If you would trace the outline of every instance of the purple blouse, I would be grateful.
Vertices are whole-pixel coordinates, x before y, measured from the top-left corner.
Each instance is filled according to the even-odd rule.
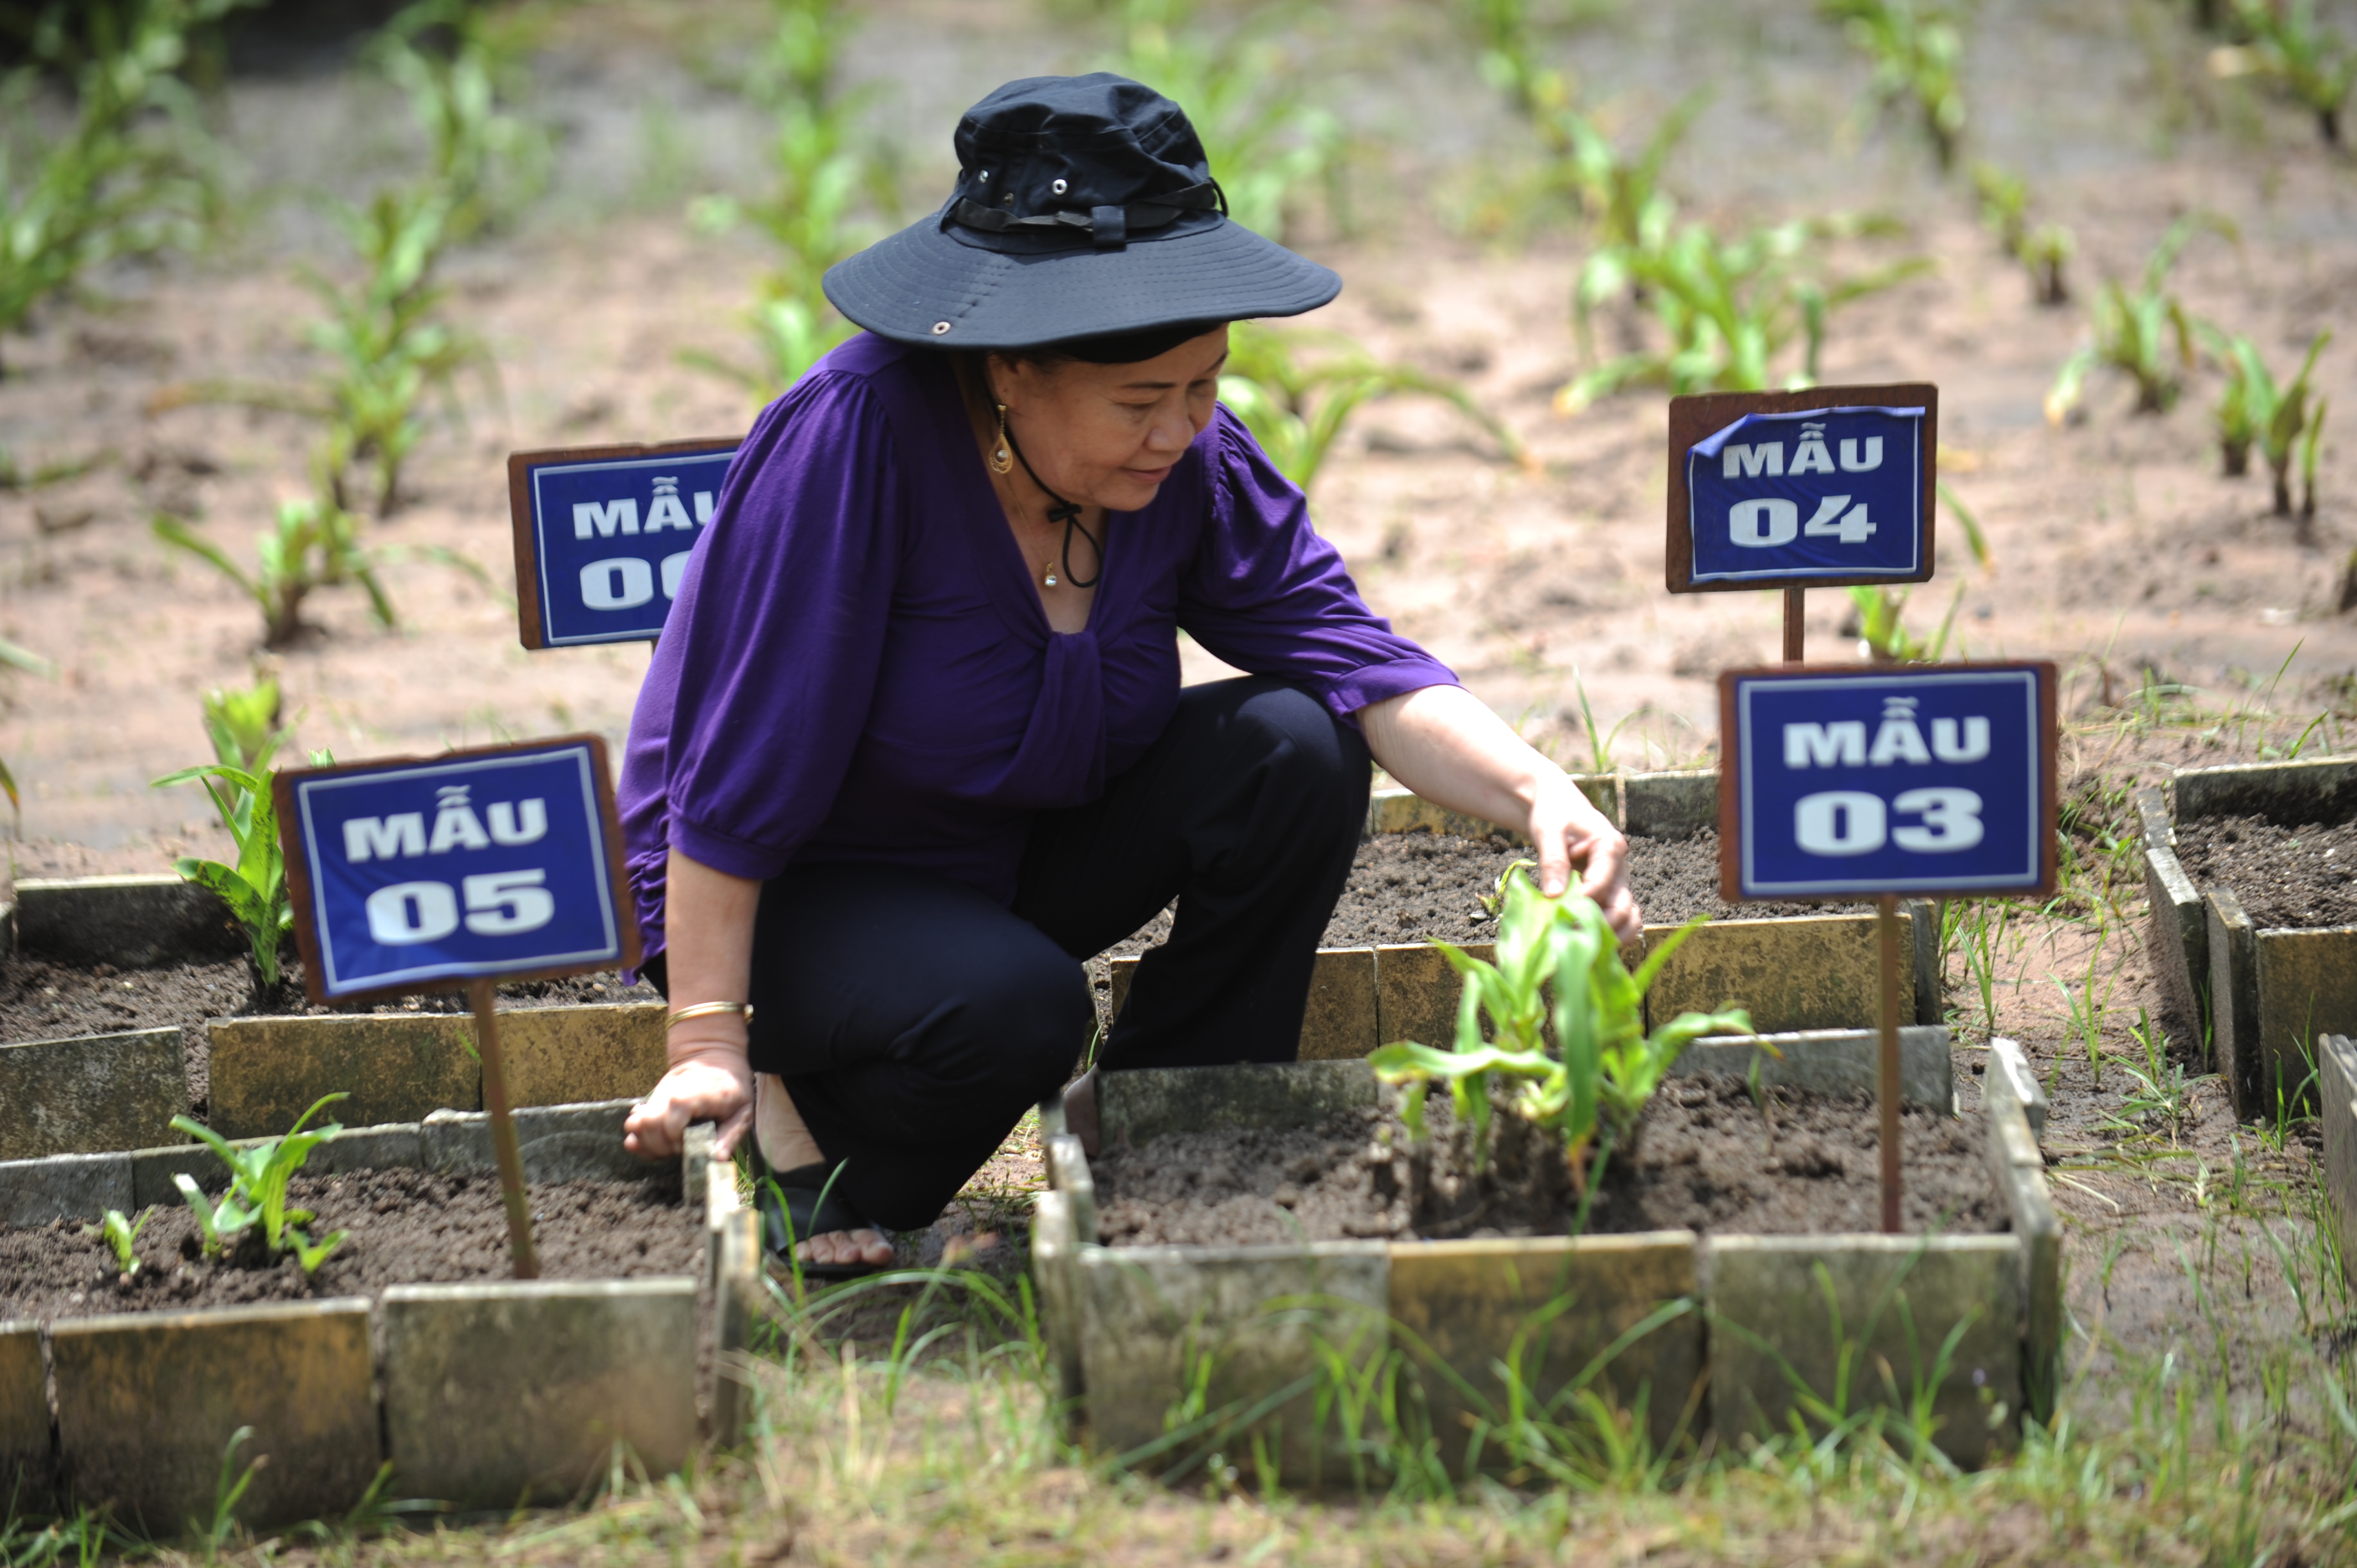
[[[1301,491],[1273,467],[1243,424],[1222,407],[1146,509],[1112,519],[1102,578],[1083,631],[1054,632],[986,476],[946,356],[861,334],[831,353],[759,417],[731,466],[710,523],[702,528],[637,703],[619,793],[630,872],[649,954],[662,950],[667,849],[733,875],[765,880],[794,863],[863,861],[922,866],[1011,902],[1032,813],[1089,802],[1139,757],[1168,722],[1179,693],[1178,627],[1230,665],[1296,682],[1347,721],[1362,706],[1456,677],[1364,605],[1334,548],[1312,531]]]

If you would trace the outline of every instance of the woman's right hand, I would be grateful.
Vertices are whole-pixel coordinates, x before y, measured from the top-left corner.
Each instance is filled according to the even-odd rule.
[[[624,1147],[647,1160],[678,1157],[689,1125],[702,1121],[719,1124],[713,1151],[717,1157],[728,1156],[749,1129],[753,1112],[753,1076],[743,1045],[716,1042],[683,1047],[675,1046],[672,1064],[652,1092],[626,1118]]]

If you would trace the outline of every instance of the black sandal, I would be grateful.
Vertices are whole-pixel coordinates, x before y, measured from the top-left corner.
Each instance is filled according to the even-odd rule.
[[[888,1271],[897,1263],[823,1262],[794,1257],[794,1246],[815,1236],[838,1231],[877,1230],[831,1187],[840,1186],[839,1166],[821,1161],[783,1172],[772,1172],[757,1139],[748,1133],[747,1141],[755,1184],[755,1206],[762,1218],[765,1244],[777,1268],[810,1280],[834,1281],[863,1277]]]

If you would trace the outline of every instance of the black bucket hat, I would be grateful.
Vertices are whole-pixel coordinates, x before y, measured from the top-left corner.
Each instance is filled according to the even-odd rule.
[[[1036,77],[1005,84],[966,113],[953,137],[961,170],[955,189],[940,211],[834,266],[824,276],[826,296],[850,321],[888,338],[953,349],[1020,349],[1247,318],[1299,315],[1329,303],[1341,288],[1337,274],[1232,221],[1197,134],[1178,104],[1137,82],[1103,71],[1080,77]]]

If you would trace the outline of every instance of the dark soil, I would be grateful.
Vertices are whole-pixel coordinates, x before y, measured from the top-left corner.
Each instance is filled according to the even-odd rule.
[[[2357,924],[2357,823],[2281,825],[2263,816],[2196,819],[2177,828],[2178,854],[2198,887],[2222,884],[2233,890],[2255,926],[2264,929],[2327,927]]]
[[[228,1258],[203,1259],[193,1218],[185,1207],[156,1207],[135,1244],[141,1270],[125,1283],[108,1244],[71,1220],[0,1231],[0,1320],[74,1317],[380,1294],[388,1285],[511,1278],[505,1219],[497,1180],[489,1175],[438,1176],[405,1168],[324,1177],[297,1176],[291,1186],[290,1206],[317,1210],[314,1238],[348,1229],[351,1233],[308,1280],[291,1257],[264,1258],[258,1226]],[[544,1278],[576,1279],[700,1274],[705,1241],[698,1216],[679,1202],[675,1184],[579,1181],[530,1187],[535,1245]]]
[[[248,961],[120,972],[104,963],[90,970],[69,967],[22,953],[0,961],[0,1042],[19,1043],[172,1026],[182,1028],[189,1101],[200,1115],[209,1101],[209,1018],[257,1015],[323,1015],[334,1012],[465,1012],[464,993],[444,992],[402,1000],[331,1008],[311,1005],[303,993],[300,961],[287,962],[281,984],[265,993],[258,990]],[[661,995],[645,983],[625,988],[615,972],[502,984],[497,992],[503,1007],[526,1007],[605,1002],[653,1002]]]
[[[1429,1151],[1421,1156],[1392,1109],[1340,1113],[1314,1129],[1172,1133],[1136,1149],[1108,1150],[1094,1165],[1101,1240],[1109,1244],[1253,1244],[1354,1238],[1434,1239],[1565,1233],[1578,1206],[1558,1143],[1501,1109],[1491,1123],[1498,1154],[1492,1173],[1471,1176],[1470,1142],[1443,1094],[1428,1101]],[[1587,1227],[1590,1233],[1675,1230],[1756,1234],[1872,1231],[1879,1229],[1878,1145],[1873,1097],[1771,1090],[1757,1104],[1742,1079],[1706,1074],[1671,1080],[1650,1106],[1633,1149],[1611,1161]],[[1978,1112],[1956,1120],[1912,1109],[1902,1114],[1903,1222],[1909,1231],[2001,1231],[2007,1223],[1984,1163]]]

